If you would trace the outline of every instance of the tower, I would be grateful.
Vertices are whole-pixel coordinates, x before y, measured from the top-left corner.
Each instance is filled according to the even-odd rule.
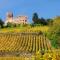
[[[12,22],[13,20],[13,13],[11,12],[7,12],[6,17],[7,22]]]

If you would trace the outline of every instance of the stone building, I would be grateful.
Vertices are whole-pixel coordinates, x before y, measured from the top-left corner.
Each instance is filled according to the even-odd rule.
[[[7,22],[18,24],[27,24],[28,17],[26,16],[21,16],[13,17],[13,13],[12,12],[8,12],[6,15],[6,19],[5,24],[9,23]]]

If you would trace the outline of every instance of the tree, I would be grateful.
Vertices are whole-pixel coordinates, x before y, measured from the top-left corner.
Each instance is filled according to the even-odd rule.
[[[47,25],[47,21],[42,17],[40,20],[40,23],[44,25]]]
[[[1,20],[3,19],[0,19],[0,27],[3,28],[4,24],[5,23]]]
[[[34,13],[32,19],[34,24],[37,24],[38,22],[38,14],[36,13]]]
[[[6,27],[14,27],[15,25],[15,24],[8,22]]]
[[[46,25],[47,25],[47,21],[43,18],[39,18],[37,13],[34,13],[32,19],[34,24]]]
[[[51,26],[52,24],[53,26],[53,19],[47,19],[47,24]]]

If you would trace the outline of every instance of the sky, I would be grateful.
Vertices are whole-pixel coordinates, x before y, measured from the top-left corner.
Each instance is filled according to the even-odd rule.
[[[40,19],[42,17],[46,19],[48,18],[52,18],[56,16],[60,16],[60,0],[0,0],[0,18],[2,18],[5,22],[6,18],[6,13],[9,11],[13,12],[14,17],[21,15],[19,16],[23,15],[24,16],[28,16],[28,22],[32,22],[32,19],[33,13],[37,12],[37,13],[39,16]]]

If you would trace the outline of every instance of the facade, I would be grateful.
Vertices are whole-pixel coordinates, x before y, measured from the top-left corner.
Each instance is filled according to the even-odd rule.
[[[6,19],[5,24],[9,23],[7,22],[18,24],[27,24],[27,21],[28,17],[26,16],[21,16],[13,17],[13,13],[12,12],[8,12],[6,15]]]

